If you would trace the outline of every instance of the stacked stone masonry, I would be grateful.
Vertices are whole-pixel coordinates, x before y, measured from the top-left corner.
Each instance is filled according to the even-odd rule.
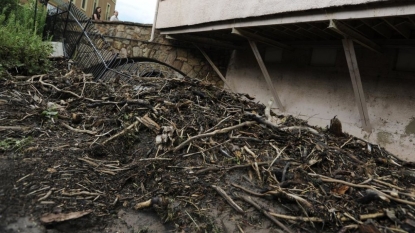
[[[126,22],[99,22],[94,24],[98,30],[110,44],[113,48],[115,52],[119,53],[119,58],[146,59],[154,60],[171,67],[185,75],[194,78],[202,79],[213,83],[218,86],[223,86],[223,82],[203,56],[192,44],[167,39],[156,30],[154,40],[150,42],[152,26],[148,25]],[[225,70],[229,57],[227,53],[222,56],[215,54],[214,62],[221,70]],[[209,54],[213,51],[207,51]]]

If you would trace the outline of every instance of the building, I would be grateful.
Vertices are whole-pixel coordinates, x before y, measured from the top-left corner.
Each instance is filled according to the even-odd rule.
[[[116,0],[72,0],[72,3],[80,9],[84,11],[86,15],[93,17],[92,16],[92,15],[96,7],[101,7],[101,19],[104,20],[109,20],[111,16],[112,16],[115,9],[116,4]],[[58,5],[62,2],[67,2],[70,0],[50,0],[49,3],[50,5],[54,6]]]
[[[288,114],[308,120],[309,124],[325,127],[335,115],[342,121],[344,131],[384,147],[404,159],[415,161],[415,5],[415,1],[403,0],[255,0],[195,0],[191,1],[171,0],[160,0],[157,8],[156,27],[160,32],[173,38],[197,42],[203,39],[216,42],[218,47],[227,43],[244,49],[230,50],[231,58],[225,70],[226,81],[235,91],[249,94],[265,104],[272,99],[274,110],[278,113]]]

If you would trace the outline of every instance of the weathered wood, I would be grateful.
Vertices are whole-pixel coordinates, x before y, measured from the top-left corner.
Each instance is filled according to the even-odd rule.
[[[355,52],[354,47],[353,40],[349,39],[343,39],[343,45],[350,74],[356,101],[361,119],[362,123],[362,127],[365,131],[370,132],[372,131],[369,118],[365,97],[362,84],[359,70]]]
[[[263,61],[256,44],[254,41],[249,40],[250,45],[253,52],[256,58],[268,86],[269,87],[274,99],[280,111],[284,113],[285,109],[278,95],[270,76],[266,67]]]

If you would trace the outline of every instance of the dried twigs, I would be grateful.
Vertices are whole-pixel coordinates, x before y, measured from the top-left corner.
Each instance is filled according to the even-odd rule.
[[[377,218],[384,217],[385,215],[385,213],[384,212],[380,212],[378,213],[366,214],[360,215],[359,219],[362,220],[372,219]]]
[[[256,123],[255,121],[248,121],[240,124],[218,130],[216,130],[210,133],[200,134],[193,137],[189,138],[184,142],[179,145],[172,150],[175,152],[180,149],[187,145],[189,143],[196,139],[206,137],[213,136],[213,135],[226,133],[232,130],[233,130],[246,126],[252,125]]]
[[[286,127],[280,128],[281,130],[286,131],[306,131],[311,133],[317,136],[321,136],[322,135],[318,133],[318,131],[310,127],[302,126],[292,126],[290,127]]]
[[[277,130],[290,131],[306,131],[311,133],[317,136],[321,136],[322,135],[318,133],[318,131],[310,127],[302,126],[280,127],[282,126],[280,126],[275,124],[268,120],[263,117],[259,116],[259,115],[247,112],[244,112],[244,115],[252,117],[255,120],[259,123],[264,124],[271,127],[272,128]]]
[[[287,220],[303,221],[308,222],[322,222],[325,221],[321,218],[315,217],[310,217],[294,216],[279,214],[273,212],[269,212],[269,214],[275,217],[281,218]]]
[[[403,188],[399,187],[395,185],[390,184],[377,179],[373,179],[374,182],[390,187],[400,191],[406,190]]]
[[[43,223],[47,223],[45,224],[56,222],[61,222],[82,217],[91,213],[93,211],[91,210],[85,210],[87,211],[82,211],[67,213],[54,214],[54,213],[47,214],[41,217],[40,220]]]
[[[303,198],[298,196],[284,191],[280,188],[278,188],[278,189],[266,192],[265,194],[270,194],[281,197],[291,200],[295,200],[307,207],[307,210],[310,211],[313,209],[313,205],[309,202]]]
[[[258,157],[253,151],[246,146],[243,147],[245,151],[249,154],[255,159]]]
[[[158,133],[159,132],[161,127],[154,121],[149,117],[146,115],[140,118],[138,117],[136,117],[136,119],[147,127],[152,130],[156,133]]]
[[[41,191],[50,189],[50,186],[45,186],[47,187],[44,187],[40,189],[33,191],[27,194],[27,196],[29,196],[37,193]]]
[[[61,122],[62,125],[66,128],[72,131],[80,133],[84,133],[92,135],[96,135],[97,133],[98,132],[87,130],[83,130],[74,128],[70,126],[65,123]]]
[[[287,220],[291,220],[309,222],[323,222],[326,220],[325,219],[317,217],[309,217],[295,216],[280,214],[272,212],[269,212],[270,215],[283,219]],[[361,220],[365,220],[375,218],[384,216],[384,214],[381,215],[381,213],[377,213],[375,214],[361,215],[360,218]],[[352,216],[350,214],[344,213],[345,216],[348,216],[339,218],[340,221],[345,222],[349,221],[353,221],[361,223],[361,222],[357,220]]]
[[[269,143],[273,148],[277,150],[277,152],[278,153],[276,157],[272,161],[268,167],[268,169],[266,170],[268,170],[272,167],[275,162],[281,155],[287,147],[286,145],[282,150],[279,151],[278,148],[277,148],[271,143]]]
[[[233,116],[229,116],[225,118],[221,120],[221,121],[211,128],[205,131],[205,133],[211,132],[211,131],[215,129],[219,126],[224,122],[227,120],[231,117]]]
[[[269,121],[263,117],[259,116],[259,115],[247,112],[244,112],[244,116],[245,115],[250,117],[259,123],[262,124],[269,126],[273,129],[276,130],[280,129],[280,126],[273,123]]]
[[[103,194],[89,192],[87,191],[80,191],[76,190],[71,192],[67,192],[64,190],[62,190],[61,195],[66,196],[78,196],[82,195],[91,196],[98,196]]]
[[[262,213],[267,217],[273,222],[284,230],[285,232],[294,233],[294,231],[289,228],[282,223],[276,219],[267,211],[261,207],[256,203],[249,197],[243,196],[239,197],[246,202],[250,204],[256,208],[256,209]]]
[[[108,101],[95,101],[89,100],[94,103],[92,103],[87,105],[85,105],[89,108],[91,108],[104,105],[122,105],[126,104],[133,105],[137,104],[138,105],[150,106],[150,104],[148,101],[139,99],[135,99],[137,100],[128,100],[116,102]]]
[[[372,190],[378,194],[392,200],[402,203],[415,206],[415,202],[408,201],[403,199],[393,197],[393,196],[388,195],[372,186],[367,185],[363,185],[355,184],[348,182],[331,178],[322,175],[310,173],[307,175],[313,176],[320,177],[321,180],[327,182],[335,183],[339,183],[354,187],[360,188],[364,188]]]
[[[110,141],[124,134],[130,130],[131,129],[137,126],[137,125],[141,122],[138,120],[136,121],[120,132],[112,136],[103,142],[102,145],[104,145]]]
[[[46,199],[51,195],[53,191],[51,190],[49,190],[45,195],[37,200],[38,202],[42,201]]]
[[[18,183],[27,178],[28,178],[28,177],[33,175],[33,173],[31,173],[23,177],[16,181],[16,183]]]
[[[197,174],[201,174],[210,171],[227,170],[227,171],[235,169],[250,167],[251,167],[254,165],[251,163],[242,165],[237,165],[230,167],[222,167],[214,166],[202,169],[194,173]],[[265,165],[269,164],[269,162],[258,162],[257,165]]]
[[[353,136],[349,138],[344,144],[340,146],[340,150],[341,149],[346,145],[353,139],[355,138]]]
[[[29,127],[15,126],[0,126],[0,131],[3,130],[22,130],[24,131],[29,129]]]
[[[245,211],[238,205],[233,201],[231,197],[229,197],[223,189],[218,186],[214,185],[211,185],[211,187],[217,191],[228,203],[231,207],[232,207],[239,213],[244,215],[245,213]]]
[[[42,81],[42,78],[45,76],[41,76],[39,79],[39,81],[42,85],[47,86],[49,86],[58,91],[61,92],[67,93],[72,95],[80,99],[84,97],[82,96],[81,96],[71,91],[68,91],[60,89],[52,84],[46,83]]]
[[[246,188],[241,186],[234,183],[231,183],[231,185],[244,191],[247,193],[249,193],[249,194],[261,197],[266,196],[265,194],[257,193]]]
[[[117,161],[106,161],[96,160],[92,161],[93,159],[87,157],[85,158],[79,158],[77,159],[83,161],[92,166],[94,170],[99,172],[112,175],[116,175],[119,171],[123,171],[131,169],[128,167],[121,168],[117,166],[119,166],[119,162]]]
[[[139,161],[169,161],[173,159],[171,158],[141,158],[143,159],[139,159]]]
[[[100,165],[96,163],[87,159],[79,157],[78,160],[84,161],[85,162],[91,165],[92,166],[97,167]]]

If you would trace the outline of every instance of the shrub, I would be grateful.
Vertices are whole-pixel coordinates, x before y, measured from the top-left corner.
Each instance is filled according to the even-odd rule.
[[[0,12],[4,13],[7,19],[13,9],[16,9],[18,6],[18,2],[15,0],[2,0],[2,4],[0,8]]]
[[[0,18],[0,73],[4,73],[5,69],[14,73],[35,74],[46,72],[50,67],[50,62],[48,58],[52,50],[52,46],[42,40],[42,34],[47,12],[45,8],[39,4],[37,10],[36,24],[34,24],[35,0],[30,0],[27,4],[21,5],[17,3],[16,0],[12,0],[16,2],[16,7],[14,9],[6,7],[2,11]]]

